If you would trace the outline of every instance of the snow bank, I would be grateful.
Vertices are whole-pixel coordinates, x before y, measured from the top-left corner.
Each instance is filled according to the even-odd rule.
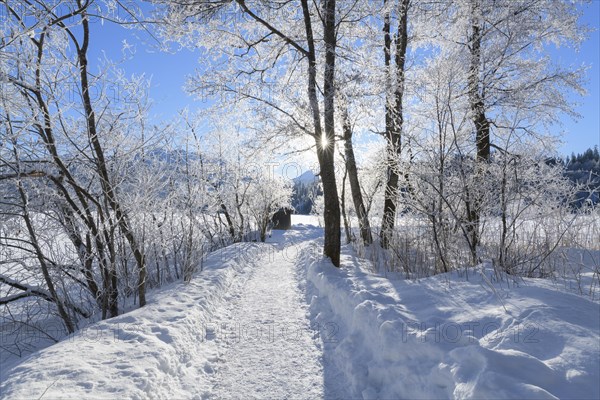
[[[0,399],[61,398],[67,394],[69,398],[129,398],[133,399],[164,398],[202,398],[212,391],[209,376],[214,372],[218,357],[217,349],[210,339],[211,313],[252,274],[253,266],[273,247],[260,243],[244,243],[231,246],[211,254],[205,261],[204,269],[189,284],[177,283],[151,294],[145,307],[114,318],[97,323],[77,332],[59,343],[34,354],[8,371],[1,371]]]
[[[447,274],[418,281],[393,281],[371,274],[366,261],[357,259],[347,247],[343,252],[342,269],[335,268],[313,251],[305,251],[302,260],[312,296],[311,311],[318,325],[335,327],[321,332],[326,355],[343,371],[354,397],[369,398],[600,398],[600,307],[586,298],[560,291],[547,281],[527,279],[518,285],[494,284],[481,272],[467,279],[456,274]]]

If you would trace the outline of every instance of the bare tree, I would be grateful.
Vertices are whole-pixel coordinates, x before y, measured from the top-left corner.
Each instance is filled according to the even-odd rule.
[[[493,127],[500,133],[505,125],[502,120],[510,115],[518,115],[524,124],[515,128],[521,135],[536,136],[540,127],[556,121],[557,112],[573,113],[564,94],[571,90],[580,91],[581,70],[567,70],[551,65],[547,56],[540,58],[540,46],[551,43],[577,46],[585,30],[577,25],[578,12],[573,2],[559,1],[492,2],[479,0],[470,0],[457,3],[457,13],[464,16],[458,19],[457,28],[448,30],[462,37],[449,38],[461,44],[469,62],[467,74],[467,91],[475,140],[477,166],[475,172],[478,182],[485,181],[485,164],[489,163],[493,144]],[[474,190],[469,197],[468,226],[474,250],[479,244],[481,204],[481,194]]]
[[[384,62],[385,68],[389,75],[390,86],[395,89],[386,92],[385,116],[385,135],[387,143],[387,159],[388,164],[387,179],[385,189],[384,210],[381,225],[381,247],[387,248],[392,235],[396,217],[397,203],[399,192],[399,182],[401,174],[398,162],[402,152],[402,134],[404,121],[403,100],[404,102],[405,82],[406,54],[408,42],[408,20],[410,5],[410,0],[400,0],[398,7],[398,28],[393,40],[391,32],[391,9],[394,2],[388,2],[384,0]],[[394,44],[395,51],[394,62],[392,66],[392,44]]]
[[[348,179],[350,186],[353,204],[357,214],[360,232],[361,237],[365,245],[371,244],[373,240],[368,214],[364,202],[358,175],[358,169],[352,140],[353,134],[353,128],[348,113],[347,106],[342,108],[341,114],[344,144],[344,151],[345,173],[344,179]]]
[[[95,79],[89,71],[87,54],[90,40],[88,1],[70,1],[51,6],[41,1],[24,8],[14,2],[3,2],[10,19],[9,40],[2,45],[17,50],[9,61],[2,77],[18,93],[20,105],[11,106],[9,110],[27,125],[24,135],[36,134],[44,146],[43,162],[52,167],[43,174],[59,196],[62,223],[80,258],[88,288],[102,305],[103,314],[118,315],[117,238],[114,234],[116,229],[123,235],[130,248],[138,267],[138,293],[141,306],[145,304],[146,267],[142,250],[135,235],[129,216],[117,193],[117,178],[109,172],[109,161],[106,155],[104,136],[110,136],[121,124],[121,118],[126,112],[114,113],[105,97],[98,100],[92,99],[91,92],[94,88],[90,78]],[[92,269],[95,260],[100,264],[102,287],[99,291]],[[70,160],[65,150],[69,145],[74,151],[76,160]],[[79,121],[67,110],[80,110],[83,117]],[[102,107],[101,118],[96,115],[96,106]],[[83,233],[76,221],[80,221],[87,231]],[[61,77],[65,81],[61,84],[56,80]],[[98,187],[102,195],[95,192]]]

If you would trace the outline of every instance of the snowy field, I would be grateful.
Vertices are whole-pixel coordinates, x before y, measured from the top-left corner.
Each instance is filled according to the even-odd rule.
[[[575,293],[556,281],[536,279],[497,282],[485,265],[468,276],[452,273],[414,281],[394,280],[368,272],[373,269],[369,262],[358,258],[349,246],[343,249],[342,268],[338,270],[320,257],[322,229],[313,217],[293,216],[294,230],[274,232],[268,243],[240,243],[210,254],[203,270],[189,284],[175,283],[152,293],[146,307],[95,324],[12,365],[1,365],[0,399],[58,398],[209,399],[233,398],[428,398],[600,398],[600,304]]]

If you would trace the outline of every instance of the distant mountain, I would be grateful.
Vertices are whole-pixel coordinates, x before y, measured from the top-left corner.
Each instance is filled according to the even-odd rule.
[[[293,180],[295,184],[311,184],[319,181],[319,178],[314,174],[312,170],[308,170],[296,178],[293,179]]]
[[[314,200],[317,196],[322,194],[319,177],[314,174],[311,170],[308,170],[293,180],[294,184],[293,188],[292,203],[296,214],[306,215],[310,214],[314,203]]]

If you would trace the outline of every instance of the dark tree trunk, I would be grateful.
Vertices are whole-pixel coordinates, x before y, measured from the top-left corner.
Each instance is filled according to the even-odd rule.
[[[80,261],[83,267],[82,271],[84,275],[87,287],[90,292],[97,301],[100,297],[100,292],[97,284],[94,278],[93,271],[93,260],[94,258],[91,239],[89,233],[86,233],[85,242],[75,221],[75,216],[72,209],[64,205],[61,209],[64,218],[63,223],[66,231],[77,252]]]
[[[260,234],[260,241],[264,243],[266,240],[266,228],[261,227]]]
[[[320,174],[323,185],[324,201],[324,255],[330,258],[335,267],[340,267],[340,242],[341,238],[340,231],[340,210],[339,201],[336,183],[332,151],[321,151],[319,155],[319,162],[321,170]]]
[[[243,197],[241,202],[240,202],[238,194],[236,190],[235,197],[236,207],[238,215],[240,219],[240,227],[238,231],[237,236],[235,239],[238,243],[244,240],[244,228],[245,220],[244,215],[242,211],[242,207],[245,200],[244,201],[245,194]]]
[[[357,214],[362,241],[367,245],[372,244],[372,234],[367,212],[364,203],[359,181],[358,177],[356,161],[354,153],[352,139],[353,133],[346,108],[343,111],[343,126],[345,145],[344,149],[346,170],[348,175],[353,203]]]
[[[317,154],[320,167],[320,175],[323,187],[324,201],[324,255],[330,258],[335,267],[340,267],[340,214],[339,199],[337,191],[334,162],[334,94],[335,48],[336,43],[335,32],[335,0],[326,0],[323,9],[324,37],[326,48],[324,79],[324,109],[325,131],[321,127],[316,78],[317,74],[315,45],[309,9],[307,0],[302,0],[302,6],[307,37],[308,50],[307,55],[309,65],[308,72],[308,94],[313,118],[315,139],[317,147]]]
[[[237,240],[236,239],[236,233],[234,224],[232,219],[225,204],[221,203],[221,210],[222,210],[226,220],[228,227],[229,233],[233,241]]]
[[[485,112],[485,100],[479,85],[479,70],[481,66],[481,55],[482,29],[479,18],[481,12],[479,0],[472,0],[471,7],[471,34],[469,39],[470,67],[468,79],[468,90],[472,121],[475,129],[476,152],[475,181],[479,185],[485,179],[483,175],[483,164],[490,162],[490,124]],[[477,263],[477,251],[480,241],[480,224],[482,201],[480,192],[476,187],[471,190],[472,197],[467,205],[467,229],[472,259],[473,263]]]
[[[335,87],[334,82],[335,74],[336,28],[335,20],[336,0],[325,0],[323,11],[324,37],[325,47],[324,92],[324,108],[325,136],[326,140],[322,149],[322,157],[325,169],[321,168],[325,199],[325,214],[324,218],[325,228],[325,252],[336,267],[340,267],[340,213],[334,165],[335,129],[334,117],[335,111],[334,103],[335,97]],[[328,185],[329,199],[325,189],[325,181]]]
[[[403,102],[405,75],[405,63],[408,38],[408,11],[410,0],[402,0],[400,4],[398,27],[398,32],[395,39],[396,54],[394,59],[395,63],[396,85],[393,97],[386,95],[386,119],[387,161],[387,178],[384,196],[384,207],[381,228],[381,244],[382,248],[388,248],[392,236],[395,223],[399,185],[399,169],[398,162],[401,152],[401,141],[403,122]],[[392,42],[390,30],[390,15],[386,14],[384,18],[384,60],[387,71],[391,72],[391,50]]]
[[[105,219],[102,206],[98,199],[85,188],[80,186],[71,173],[68,166],[63,161],[59,155],[52,127],[49,107],[44,99],[41,81],[42,73],[41,69],[46,32],[42,31],[38,40],[31,38],[37,49],[37,61],[35,73],[35,86],[27,89],[35,100],[43,116],[43,124],[37,124],[36,128],[50,155],[59,172],[59,177],[48,175],[49,179],[54,183],[59,193],[72,209],[83,221],[94,239],[95,251],[93,249],[89,234],[87,235],[86,246],[88,253],[97,259],[103,275],[108,272],[108,261],[105,256],[105,248],[110,244],[103,242],[101,233],[92,209],[92,205],[96,206],[96,213],[102,225]],[[110,290],[109,286],[105,285],[102,292],[102,299],[96,297],[97,301],[103,306],[103,318],[106,312],[105,299]],[[80,45],[67,27],[61,22],[55,22],[69,33],[79,54],[81,50]],[[93,258],[87,257],[84,266],[90,274]],[[89,287],[92,293],[101,294],[93,282],[88,281]],[[78,3],[80,8],[70,14],[74,16],[82,13],[87,5],[82,5]],[[65,185],[64,180],[74,190],[75,198]],[[87,74],[86,76],[86,88],[87,86]]]
[[[351,234],[346,211],[345,190],[348,171],[346,167],[342,180],[342,189],[340,202],[341,202],[340,206],[341,210],[341,216],[344,224],[344,228],[346,237],[346,244],[350,243],[352,240]]]
[[[479,71],[481,64],[482,27],[477,16],[481,12],[480,7],[479,0],[473,0],[472,6],[471,37],[469,38],[470,62],[470,68],[468,80],[469,99],[472,115],[472,120],[475,127],[476,137],[477,162],[488,162],[490,158],[490,124],[485,113],[485,102],[479,86]]]

